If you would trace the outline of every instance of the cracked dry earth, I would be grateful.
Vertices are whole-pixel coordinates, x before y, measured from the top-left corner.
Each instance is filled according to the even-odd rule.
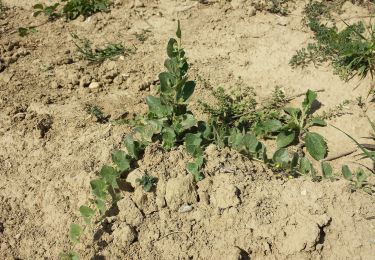
[[[370,80],[344,82],[334,75],[330,66],[292,69],[288,64],[291,55],[311,41],[312,34],[302,24],[302,11],[305,1],[295,1],[291,6],[292,14],[283,17],[254,8],[254,1],[189,1],[155,0],[135,1],[117,0],[109,13],[98,13],[85,20],[45,22],[43,17],[32,18],[32,5],[38,1],[20,0],[2,0],[9,8],[0,22],[0,259],[56,259],[60,251],[70,249],[68,231],[70,223],[79,219],[78,208],[91,197],[89,183],[98,173],[102,165],[109,162],[111,151],[120,147],[123,136],[132,130],[128,125],[100,124],[87,115],[84,108],[88,104],[98,105],[113,119],[127,118],[145,112],[144,98],[155,90],[143,83],[153,80],[162,69],[166,42],[175,30],[176,18],[181,19],[184,46],[191,64],[191,76],[198,84],[191,108],[197,112],[197,101],[203,97],[209,98],[210,89],[220,86],[229,87],[239,76],[246,84],[254,87],[260,99],[270,93],[274,86],[279,85],[292,95],[311,89],[325,89],[318,97],[324,112],[349,99],[346,110],[350,112],[329,122],[352,134],[356,138],[367,135],[370,129],[361,109],[356,104],[356,96],[366,96]],[[221,150],[211,144],[206,150],[205,180],[197,183],[185,171],[185,163],[190,159],[180,147],[166,153],[156,144],[147,148],[144,158],[138,162],[139,168],[129,173],[124,183],[123,197],[102,222],[96,222],[77,247],[82,259],[321,259],[375,259],[375,198],[362,191],[352,192],[349,183],[345,180],[314,182],[309,178],[288,180],[228,149]],[[90,39],[97,47],[109,42],[119,42],[128,47],[136,46],[136,51],[117,60],[93,64],[76,58],[74,45],[70,36],[72,32]],[[326,137],[332,155],[354,145],[331,127],[316,130]],[[148,173],[159,178],[154,192],[145,193],[134,179]],[[342,18],[368,14],[368,9],[346,1]],[[16,33],[18,28],[42,23],[37,32],[23,38]],[[375,119],[374,104],[369,102],[367,114]],[[333,167],[337,169],[352,158],[341,158]],[[141,41],[137,35],[146,31],[146,39]]]

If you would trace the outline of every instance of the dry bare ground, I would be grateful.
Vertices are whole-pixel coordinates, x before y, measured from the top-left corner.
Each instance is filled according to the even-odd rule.
[[[132,130],[129,125],[99,124],[85,112],[85,104],[96,104],[113,119],[126,118],[143,113],[146,109],[144,98],[155,91],[153,87],[144,87],[143,83],[154,80],[163,67],[166,41],[175,31],[177,18],[182,22],[184,44],[191,66],[191,75],[198,83],[192,107],[198,112],[197,100],[210,100],[210,90],[219,86],[230,87],[239,77],[248,85],[254,87],[260,98],[267,96],[277,84],[291,95],[302,93],[309,89],[325,89],[318,97],[322,105],[321,111],[327,111],[347,99],[346,114],[328,122],[359,138],[368,135],[370,127],[356,99],[367,94],[372,79],[354,79],[346,83],[333,74],[330,65],[293,69],[287,64],[295,51],[311,41],[312,35],[302,22],[303,0],[291,4],[291,14],[283,16],[255,9],[253,1],[227,1],[117,0],[110,12],[68,22],[62,19],[45,23],[46,17],[32,17],[32,5],[38,1],[2,0],[9,8],[0,21],[0,252],[1,259],[56,259],[61,251],[71,249],[68,233],[70,223],[79,218],[78,208],[90,198],[90,180],[96,176],[102,165],[110,161],[111,151],[120,147],[123,136]],[[360,190],[353,193],[346,180],[313,182],[310,178],[286,179],[272,173],[261,164],[248,160],[238,153],[227,149],[221,150],[211,144],[205,151],[207,164],[204,168],[205,179],[198,183],[184,170],[188,157],[181,147],[165,153],[157,144],[146,149],[144,158],[138,162],[140,167],[128,174],[121,200],[102,222],[96,222],[75,249],[85,259],[375,259],[375,197]],[[94,64],[76,58],[71,33],[90,39],[98,47],[108,42],[119,42],[136,51],[117,60]],[[330,156],[354,147],[351,141],[331,126],[316,130],[327,138]],[[348,2],[344,3],[344,13],[336,16],[350,19],[369,14],[368,8]],[[155,192],[145,193],[134,180],[146,172],[158,178]],[[17,28],[41,24],[35,32],[23,38],[18,35]],[[353,161],[355,157],[345,157],[335,161],[334,168],[339,169],[344,162]],[[375,103],[367,102],[367,116],[375,118]],[[301,102],[302,97],[291,101],[293,105]],[[146,39],[139,40],[138,34],[143,34]]]

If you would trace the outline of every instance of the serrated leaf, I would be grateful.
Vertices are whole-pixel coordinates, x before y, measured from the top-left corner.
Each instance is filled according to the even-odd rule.
[[[96,179],[91,181],[90,183],[92,190],[93,194],[98,198],[105,200],[105,199],[107,195],[107,189],[108,187],[105,181],[101,178],[100,179]]]
[[[311,125],[316,126],[325,126],[328,124],[322,119],[318,118],[314,117],[316,118],[312,118],[311,123]]]
[[[288,146],[293,143],[293,142],[296,138],[296,132],[292,130],[284,130],[278,134],[277,139],[277,147],[279,148],[283,148]]]
[[[117,167],[120,173],[124,172],[125,171],[130,169],[130,163],[126,156],[126,154],[124,151],[120,150],[117,150],[112,153],[112,160],[113,162]]]
[[[322,162],[321,164],[323,177],[325,178],[329,178],[333,177],[333,171],[331,165],[327,162]]]
[[[86,224],[91,224],[91,220],[93,216],[95,213],[95,211],[89,207],[88,207],[84,205],[82,205],[79,209],[80,212]]]
[[[79,243],[79,239],[81,235],[82,231],[82,229],[80,225],[73,223],[70,226],[70,230],[69,232],[70,238],[73,243]]]
[[[342,168],[342,173],[345,179],[351,181],[352,181],[353,175],[350,169],[347,165],[343,165]]]
[[[194,157],[196,157],[202,154],[203,152],[200,145],[201,145],[202,139],[200,135],[201,134],[196,134],[188,133],[185,137],[185,141],[186,151]]]
[[[305,157],[302,157],[300,161],[300,165],[299,169],[301,173],[302,174],[304,175],[309,173],[312,169],[312,165],[310,161]]]
[[[112,167],[110,166],[104,165],[101,169],[100,174],[102,178],[103,178],[106,183],[107,184],[111,186],[115,189],[119,188],[118,187],[117,181],[118,175],[117,171]]]
[[[324,139],[320,134],[312,132],[308,132],[305,137],[304,141],[305,141],[306,148],[310,155],[316,160],[321,160],[325,158],[327,154],[327,145]]]
[[[139,158],[139,154],[141,150],[140,144],[139,142],[134,140],[134,138],[130,135],[128,135],[125,137],[124,144],[127,150],[129,156],[137,160]]]
[[[196,182],[200,181],[204,178],[203,177],[200,172],[199,169],[201,165],[200,160],[203,164],[203,157],[199,157],[199,161],[195,160],[194,162],[188,162],[186,166],[186,170],[191,174],[193,175]]]
[[[160,98],[158,98],[151,96],[147,96],[146,99],[146,103],[148,104],[149,108],[149,112],[155,115],[160,118],[161,117],[163,117],[171,115],[172,111],[172,107],[171,107],[167,105],[163,105]]]
[[[162,136],[163,141],[162,144],[165,149],[169,150],[173,147],[174,147],[176,140],[177,137],[175,132],[173,128],[169,127],[167,127],[163,129]]]
[[[167,54],[169,58],[172,58],[177,56],[177,53],[176,49],[178,45],[177,41],[175,39],[171,38],[168,43],[167,48]]]
[[[310,112],[311,107],[313,103],[316,99],[317,98],[317,94],[316,92],[309,89],[306,93],[304,101],[302,103],[303,110],[304,110],[306,114],[309,110]]]

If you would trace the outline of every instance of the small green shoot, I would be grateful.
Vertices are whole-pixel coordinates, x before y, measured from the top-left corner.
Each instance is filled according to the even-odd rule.
[[[121,44],[108,43],[105,47],[101,48],[93,49],[91,42],[87,39],[83,39],[79,38],[77,34],[71,34],[74,40],[73,41],[77,48],[77,51],[80,57],[86,60],[93,62],[102,62],[108,59],[114,59],[121,55],[124,55],[126,51],[126,53],[132,53],[135,51],[131,49],[125,49],[125,47]]]
[[[153,187],[154,186],[156,182],[156,178],[152,176],[146,174],[141,177],[142,178],[138,178],[137,177],[136,182],[143,186],[143,190],[146,192],[150,192]]]
[[[370,194],[372,193],[372,191],[367,181],[367,176],[365,172],[362,168],[358,168],[355,175],[354,175],[350,169],[347,165],[343,165],[342,168],[342,173],[344,178],[352,183],[352,190],[362,189],[366,192]]]
[[[61,260],[78,260],[80,259],[78,254],[75,252],[63,252],[59,254],[58,259]]]
[[[85,107],[85,111],[92,116],[94,116],[99,123],[103,124],[108,122],[109,118],[109,116],[104,114],[104,113],[101,108],[97,106],[88,105]]]
[[[34,26],[30,27],[22,27],[18,28],[18,32],[21,37],[24,37],[30,34],[31,33],[36,33],[37,31],[36,27]]]

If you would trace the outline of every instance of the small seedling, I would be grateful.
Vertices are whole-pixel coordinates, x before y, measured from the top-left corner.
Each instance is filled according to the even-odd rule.
[[[87,39],[83,39],[79,38],[77,34],[71,34],[74,40],[75,41],[73,41],[77,48],[77,52],[78,52],[80,57],[89,61],[94,62],[102,62],[107,59],[113,59],[127,52],[129,53],[133,51],[134,50],[129,49],[125,49],[123,45],[121,44],[108,43],[104,48],[100,48],[94,49],[93,50],[91,42]]]
[[[149,38],[149,34],[151,31],[147,29],[142,29],[141,33],[135,33],[135,37],[138,38],[136,39],[143,43],[144,42]]]
[[[91,16],[93,14],[99,12],[105,12],[109,11],[110,2],[107,0],[61,0],[62,2],[66,2],[62,10],[62,12],[65,16],[67,19],[72,20],[76,19],[77,17],[81,15],[85,17]]]
[[[156,182],[156,178],[152,176],[146,174],[141,177],[142,178],[138,178],[137,177],[136,182],[143,186],[143,190],[146,192],[150,192],[152,188],[155,184]]]
[[[352,183],[352,190],[362,189],[368,193],[371,194],[372,192],[371,187],[370,189],[369,184],[367,181],[367,176],[365,172],[362,168],[358,168],[355,175],[354,175],[350,169],[347,165],[343,165],[345,166],[342,166],[342,173],[344,178]]]
[[[51,5],[37,4],[33,6],[34,12],[33,11],[33,16],[36,17],[41,14],[43,14],[48,17],[49,20],[53,20],[59,17],[60,17],[60,15],[57,11],[57,9],[59,5],[59,3],[58,3]]]
[[[18,28],[18,32],[21,37],[24,37],[30,34],[31,33],[36,33],[37,31],[36,27],[32,26],[33,27],[22,27]]]
[[[91,115],[95,117],[99,123],[103,124],[108,122],[109,116],[104,114],[104,113],[101,108],[100,108],[96,106],[87,105],[85,108],[86,112]]]
[[[311,131],[308,129],[312,126],[326,126],[326,122],[320,118],[312,116],[312,108],[313,104],[316,100],[317,95],[315,91],[308,90],[302,103],[302,108],[284,108],[286,115],[282,121],[284,125],[279,129],[279,133],[277,137],[277,146],[280,148],[286,147],[297,141],[299,142],[304,141],[304,145],[306,146],[307,150],[312,157],[317,160],[321,160],[325,158],[328,152],[327,145],[324,139],[320,134]]]

